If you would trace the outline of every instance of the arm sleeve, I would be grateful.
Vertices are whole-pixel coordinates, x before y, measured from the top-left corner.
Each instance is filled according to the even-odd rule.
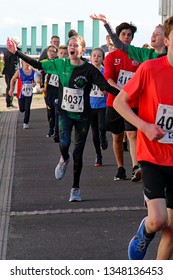
[[[123,43],[118,37],[116,33],[115,33],[110,25],[111,24],[106,23],[104,26],[108,33],[110,35],[113,42],[115,46],[115,47],[128,54],[128,45]]]
[[[93,66],[94,67],[92,71],[93,71],[93,77],[92,81],[94,85],[95,84],[99,87],[101,91],[106,91],[114,95],[115,96],[117,96],[119,92],[120,91],[116,88],[110,85],[106,80],[103,75],[97,68]]]
[[[37,60],[30,57],[24,54],[18,50],[17,50],[15,54],[23,60],[29,64],[33,67],[40,70],[44,69],[42,67],[42,66],[41,62],[37,61]]]

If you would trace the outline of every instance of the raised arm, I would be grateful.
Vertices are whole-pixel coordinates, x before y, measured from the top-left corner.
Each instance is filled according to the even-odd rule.
[[[94,14],[89,16],[91,17],[90,18],[94,20],[99,20],[103,22],[104,23],[104,27],[105,27],[113,42],[116,48],[117,48],[128,54],[128,45],[123,43],[118,37],[116,33],[113,30],[105,15],[101,14],[98,15]]]
[[[17,47],[15,43],[15,42],[8,38],[7,41],[7,48],[11,53],[15,54],[23,60],[35,68],[40,70],[43,69],[42,66],[42,64],[38,61],[37,60],[32,58],[27,55],[24,54],[18,50],[17,51]]]

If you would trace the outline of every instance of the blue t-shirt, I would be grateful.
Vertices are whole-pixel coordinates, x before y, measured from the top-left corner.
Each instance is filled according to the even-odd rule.
[[[106,105],[107,93],[105,94],[102,92],[100,90],[98,86],[93,84],[92,87],[90,94],[90,105],[92,109],[106,108]],[[104,73],[104,69],[103,66],[100,72],[103,74]]]

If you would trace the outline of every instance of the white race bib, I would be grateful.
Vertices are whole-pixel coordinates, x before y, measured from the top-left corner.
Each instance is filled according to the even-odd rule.
[[[32,83],[26,83],[22,84],[22,91],[21,91],[24,96],[28,97],[32,96],[33,92],[33,90]]]
[[[124,70],[120,70],[117,82],[117,85],[122,88],[128,81],[129,80],[133,77],[134,73],[135,72],[132,72]]]
[[[100,90],[98,86],[93,84],[92,87],[90,94],[91,97],[98,97],[103,98],[104,97],[104,93],[101,91]]]
[[[82,89],[74,89],[66,87],[64,87],[63,92],[63,97],[61,107],[62,109],[67,111],[70,112],[74,112],[78,113],[83,112],[84,108],[84,97],[83,99],[84,90]]]
[[[51,74],[49,81],[49,83],[47,84],[54,86],[55,87],[59,87],[59,76],[54,74]]]
[[[169,105],[159,104],[156,117],[156,121],[155,123],[159,126],[166,132],[165,136],[158,141],[158,142],[163,143],[173,144],[173,106]]]

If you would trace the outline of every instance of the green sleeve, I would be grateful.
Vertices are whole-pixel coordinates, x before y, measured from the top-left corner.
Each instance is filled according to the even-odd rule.
[[[61,59],[55,59],[53,60],[42,60],[41,63],[43,68],[45,72],[46,73],[53,74],[57,74],[57,75],[59,74],[59,70],[61,67]]]
[[[150,59],[157,58],[163,55],[162,53],[162,55],[155,52],[155,50],[151,48],[151,49],[136,47],[132,45],[129,45],[128,48],[128,54],[130,59],[138,61],[140,63],[144,62],[145,61]]]

